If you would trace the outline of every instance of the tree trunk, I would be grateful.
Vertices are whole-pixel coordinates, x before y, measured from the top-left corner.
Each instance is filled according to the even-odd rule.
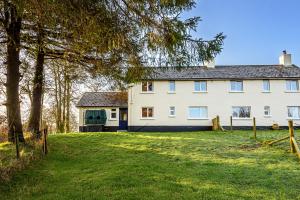
[[[62,132],[63,132],[67,131],[65,130],[66,124],[65,125],[66,121],[66,98],[67,94],[66,96],[67,88],[67,75],[66,68],[64,65],[63,72],[64,70],[63,77],[64,80],[63,81],[64,86],[63,84],[63,96],[62,101],[63,99],[63,103],[62,107],[63,105],[62,118],[62,123],[63,127],[61,128],[63,128]]]
[[[29,122],[28,126],[27,131],[31,131],[37,138],[40,138],[41,134],[40,133],[40,122],[42,109],[42,105],[43,85],[44,79],[43,75],[44,69],[44,64],[45,54],[43,48],[43,33],[41,29],[40,29],[38,37],[38,43],[39,47],[38,48],[36,64],[35,69],[35,73],[33,83],[32,102],[31,106]]]
[[[8,4],[4,5],[7,7],[6,14],[6,31],[8,40],[7,45],[7,78],[6,87],[7,99],[6,106],[7,110],[8,130],[8,137],[9,141],[14,142],[14,129],[18,137],[20,142],[25,142],[23,134],[22,126],[20,109],[19,90],[20,74],[19,70],[20,62],[19,56],[20,52],[20,38],[21,22],[21,18],[18,16],[16,7],[12,4]]]
[[[61,115],[59,111],[59,105],[58,90],[58,76],[59,72],[55,71],[57,70],[55,65],[53,70],[54,74],[53,72],[54,76],[55,89],[55,93],[56,109],[56,132],[59,132],[60,122],[60,117]]]
[[[61,71],[58,65],[58,72],[57,76],[58,80],[58,107],[57,105],[58,111],[58,115],[59,125],[58,130],[59,128],[59,133],[63,133],[65,131],[63,130],[64,124],[62,122],[62,82],[60,73]]]
[[[65,128],[67,133],[71,132],[70,131],[70,109],[71,93],[71,84],[69,76],[67,76],[67,82],[66,80],[67,86],[67,93],[66,91],[67,96],[66,99],[67,97],[66,102],[66,126]]]

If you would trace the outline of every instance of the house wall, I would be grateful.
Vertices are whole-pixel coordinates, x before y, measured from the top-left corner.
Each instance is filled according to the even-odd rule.
[[[212,124],[211,120],[219,114],[220,120],[222,126],[230,126],[230,117],[232,114],[232,106],[251,106],[251,119],[233,119],[233,126],[248,127],[252,126],[252,117],[256,117],[257,126],[270,126],[276,122],[281,126],[287,126],[288,121],[287,110],[287,106],[300,106],[300,93],[290,93],[285,90],[286,84],[285,80],[270,80],[271,91],[268,94],[263,92],[263,80],[244,80],[243,84],[244,90],[242,93],[234,93],[230,92],[230,80],[219,80],[215,81],[209,80],[207,83],[207,93],[199,93],[193,92],[194,88],[194,81],[176,81],[176,93],[172,94],[168,93],[169,81],[154,81],[154,93],[142,93],[141,83],[135,85],[129,89],[128,98],[129,126],[131,130],[147,130],[147,127],[154,127],[154,129],[161,130],[159,127],[180,127],[184,130],[186,126],[192,130],[194,126],[197,129],[201,127],[210,127]],[[188,106],[208,106],[208,119],[194,120],[188,119]],[[154,115],[153,119],[141,119],[141,107],[154,107]],[[176,106],[176,117],[169,117],[169,106]],[[270,106],[271,110],[271,117],[264,117],[264,106]],[[298,119],[294,122],[300,124],[300,120]]]
[[[118,127],[119,125],[119,108],[113,107],[80,107],[79,110],[79,126],[84,126],[84,114],[86,110],[100,110],[104,109],[106,112],[107,120],[105,126],[110,127]],[[117,115],[116,119],[110,119],[110,115],[111,109],[117,109]]]

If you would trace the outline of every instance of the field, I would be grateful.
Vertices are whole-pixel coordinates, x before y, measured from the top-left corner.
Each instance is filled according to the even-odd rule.
[[[49,136],[49,153],[45,158],[33,161],[27,169],[17,172],[10,182],[0,184],[1,199],[156,199],[274,199],[300,199],[300,164],[298,158],[290,153],[288,141],[274,147],[262,146],[259,142],[250,138],[252,134],[250,131],[236,131],[232,132],[195,132],[173,133],[78,133]],[[258,131],[258,140],[266,140],[288,135],[287,131]],[[296,130],[296,136],[300,135]]]

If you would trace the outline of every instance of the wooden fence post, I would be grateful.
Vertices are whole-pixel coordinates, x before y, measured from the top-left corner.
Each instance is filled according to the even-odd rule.
[[[15,127],[16,126],[13,126],[14,138],[15,143],[16,147],[16,158],[19,159],[20,158],[19,145],[19,141],[18,134],[16,134]]]
[[[43,131],[44,135],[43,133],[43,151],[46,156],[48,154],[47,141],[48,129],[47,125]]]
[[[233,126],[232,128],[233,124],[233,120],[231,115],[230,117],[230,130],[233,131]]]
[[[290,141],[291,151],[292,153],[296,153],[296,149],[293,142],[294,135],[294,131],[293,122],[294,121],[290,120],[288,122],[290,137]]]
[[[256,139],[256,119],[257,118],[253,117],[253,127],[254,139]]]

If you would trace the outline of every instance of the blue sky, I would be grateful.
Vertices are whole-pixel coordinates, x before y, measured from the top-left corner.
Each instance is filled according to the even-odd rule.
[[[199,16],[203,19],[199,24],[196,35],[205,39],[209,39],[219,32],[223,32],[227,37],[225,41],[223,52],[216,57],[216,64],[278,64],[278,58],[282,51],[286,49],[293,57],[293,63],[300,66],[300,0],[197,0],[197,7],[185,14],[188,16]]]

